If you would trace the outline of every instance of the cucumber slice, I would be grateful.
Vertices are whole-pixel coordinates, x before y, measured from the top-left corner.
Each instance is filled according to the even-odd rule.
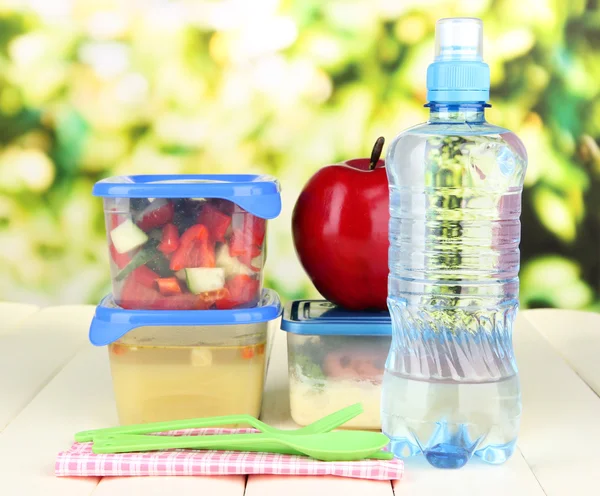
[[[111,239],[116,250],[120,254],[124,254],[144,244],[148,241],[148,236],[139,227],[135,225],[131,219],[128,219],[122,223],[111,231],[110,234]]]
[[[206,292],[215,291],[221,289],[225,286],[225,271],[221,268],[208,268],[203,267],[199,268],[189,268],[185,269],[187,284],[190,291],[195,294],[200,294]]]
[[[231,257],[229,253],[229,247],[225,244],[217,251],[216,263],[217,267],[223,268],[227,278],[239,275],[253,275],[254,271],[243,263],[239,261],[239,259],[235,257]]]

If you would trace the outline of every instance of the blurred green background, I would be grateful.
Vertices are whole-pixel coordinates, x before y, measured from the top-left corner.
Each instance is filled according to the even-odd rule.
[[[600,11],[595,0],[559,0],[371,0],[354,1],[320,0],[127,1],[115,0],[0,0],[0,299],[45,304],[96,302],[110,289],[101,202],[90,194],[96,180],[113,174],[265,172],[277,176],[282,181],[284,204],[282,216],[270,224],[267,282],[286,299],[317,295],[295,257],[290,232],[291,211],[302,186],[321,165],[368,154],[378,134],[390,139],[401,130],[425,120],[425,73],[433,54],[434,25],[438,17],[475,15],[485,21],[485,57],[492,70],[492,107],[487,119],[517,132],[526,144],[530,160],[524,197],[522,259],[522,305],[600,310],[600,58]]]

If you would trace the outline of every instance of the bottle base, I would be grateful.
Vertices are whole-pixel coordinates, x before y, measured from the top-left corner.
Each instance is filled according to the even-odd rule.
[[[515,451],[516,445],[516,439],[504,444],[488,445],[475,450],[478,443],[464,443],[465,438],[460,439],[456,437],[445,439],[432,445],[422,446],[405,437],[399,437],[395,438],[388,435],[390,439],[389,449],[395,457],[404,459],[423,454],[428,463],[435,468],[450,469],[462,468],[474,455],[485,463],[492,464],[501,464],[507,461]]]

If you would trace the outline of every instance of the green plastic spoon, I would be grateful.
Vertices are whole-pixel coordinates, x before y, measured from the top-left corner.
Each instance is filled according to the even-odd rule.
[[[307,455],[315,459],[325,461],[350,461],[361,460],[379,452],[390,441],[383,433],[364,431],[335,431],[327,433],[307,435],[265,434],[235,434],[196,436],[161,436],[125,435],[106,438],[96,437],[93,446],[93,452],[97,454],[131,452],[139,452],[174,449],[204,449],[234,451],[249,451]]]
[[[344,408],[320,419],[307,426],[294,430],[277,429],[249,415],[235,415],[205,418],[199,418],[112,427],[78,432],[75,436],[76,442],[91,442],[98,436],[105,437],[114,435],[135,434],[145,434],[194,428],[213,427],[238,424],[249,425],[264,433],[270,433],[292,435],[301,435],[316,434],[328,432],[346,423],[363,412],[362,404],[358,403]]]

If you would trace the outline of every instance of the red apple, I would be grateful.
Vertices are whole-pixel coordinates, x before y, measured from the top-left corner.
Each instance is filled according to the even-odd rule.
[[[381,137],[376,143],[371,158],[361,158],[323,167],[313,175],[300,194],[294,209],[292,221],[294,244],[301,263],[317,289],[326,299],[349,310],[386,309],[388,266],[388,247],[389,201],[388,184],[384,161],[379,159],[384,141]]]

